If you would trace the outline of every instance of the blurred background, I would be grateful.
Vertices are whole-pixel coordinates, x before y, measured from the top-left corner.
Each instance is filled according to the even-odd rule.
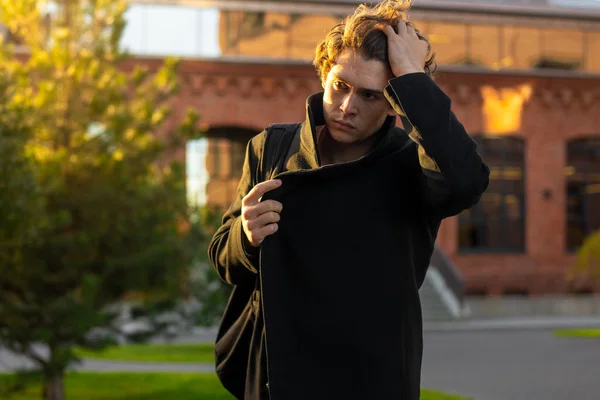
[[[248,140],[272,122],[296,122],[305,119],[305,98],[322,89],[312,64],[315,47],[328,31],[361,2],[347,0],[129,0],[0,0],[0,362],[0,397],[19,399],[227,399],[213,373],[212,344],[229,289],[218,280],[207,262],[206,245],[235,196]],[[424,399],[561,399],[599,399],[600,387],[595,377],[600,369],[600,31],[600,0],[416,0],[408,17],[431,42],[439,66],[435,81],[452,98],[453,110],[475,140],[491,171],[490,187],[475,207],[444,221],[421,295],[425,322]],[[547,355],[565,362],[542,363]],[[131,371],[127,374],[97,374],[102,371]]]

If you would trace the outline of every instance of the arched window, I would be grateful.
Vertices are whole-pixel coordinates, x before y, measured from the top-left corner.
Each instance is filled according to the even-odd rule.
[[[497,136],[477,135],[473,137],[478,144],[478,150],[483,159],[490,168],[490,184],[478,204],[460,214],[459,219],[459,252],[523,252],[525,247],[524,241],[525,215],[524,209],[525,199],[525,177],[524,158],[525,142],[520,138],[508,136]]]
[[[567,144],[567,164],[565,168],[566,182],[566,200],[567,226],[566,245],[568,250],[575,250],[580,246],[587,235],[600,228],[600,138],[575,139]]]
[[[206,170],[208,177],[208,181],[206,185],[206,205],[212,209],[224,210],[228,208],[235,199],[237,191],[237,186],[242,173],[247,143],[257,132],[248,128],[232,127],[218,127],[209,129],[206,134],[207,140],[207,152],[205,160]]]

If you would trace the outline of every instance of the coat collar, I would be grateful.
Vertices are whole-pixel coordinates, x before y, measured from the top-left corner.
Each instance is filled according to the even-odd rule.
[[[324,92],[319,92],[308,97],[306,101],[306,117],[304,122],[300,128],[300,145],[298,151],[289,160],[286,166],[286,170],[314,169],[320,167],[320,161],[317,148],[316,131],[317,127],[325,124],[323,105],[323,96]],[[391,116],[386,119],[383,126],[375,135],[382,137],[376,145],[376,149],[382,145],[386,140],[380,140],[387,136],[387,133],[395,127],[396,117]]]
[[[309,168],[318,168],[320,165],[320,160],[317,148],[317,139],[316,132],[317,126],[324,125],[325,123],[323,108],[323,91],[309,96],[306,100],[306,115],[305,120],[301,127],[300,134],[300,147],[299,152],[308,164]]]

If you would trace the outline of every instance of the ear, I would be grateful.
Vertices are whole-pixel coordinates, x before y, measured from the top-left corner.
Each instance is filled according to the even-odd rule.
[[[389,107],[387,114],[389,116],[397,116],[397,113],[396,112],[390,104]]]

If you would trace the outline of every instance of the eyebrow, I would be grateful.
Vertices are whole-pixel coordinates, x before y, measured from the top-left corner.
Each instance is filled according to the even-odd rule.
[[[383,96],[384,95],[383,91],[376,90],[374,89],[364,88],[358,87],[360,88],[356,88],[360,91],[367,91],[377,95]],[[338,74],[334,72],[334,76],[339,80],[349,85],[348,81]]]

